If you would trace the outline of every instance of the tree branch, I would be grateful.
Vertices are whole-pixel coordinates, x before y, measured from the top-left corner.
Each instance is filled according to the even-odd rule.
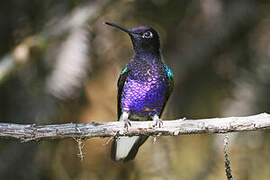
[[[210,134],[217,133],[240,132],[245,131],[253,131],[266,129],[270,129],[270,114],[264,113],[261,114],[243,117],[237,117],[219,118],[203,119],[193,120],[183,119],[167,121],[163,121],[163,128],[153,128],[153,122],[149,121],[144,121],[140,122],[132,121],[131,126],[127,132],[124,128],[124,122],[118,122],[98,123],[94,122],[75,124],[71,123],[67,124],[51,125],[20,124],[0,123],[0,138],[13,139],[20,140],[24,142],[38,140],[68,138],[76,138],[85,139],[93,137],[101,137],[124,136],[143,135],[141,134],[152,136],[175,136],[185,134],[201,134],[206,133]]]

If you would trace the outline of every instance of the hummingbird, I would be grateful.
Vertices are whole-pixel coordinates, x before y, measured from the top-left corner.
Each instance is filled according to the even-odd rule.
[[[148,26],[142,26],[130,29],[110,22],[105,22],[105,24],[117,28],[126,33],[130,36],[133,45],[134,55],[130,61],[122,70],[119,77],[117,85],[118,87],[118,120],[124,122],[124,127],[127,128],[131,126],[130,120],[135,121],[154,121],[154,127],[161,127],[163,123],[162,124],[161,116],[169,97],[173,90],[174,84],[173,74],[169,67],[164,62],[161,57],[161,53],[159,36],[156,30]],[[125,136],[114,139],[111,148],[111,159],[114,161],[121,161],[126,162],[134,159],[141,145],[147,140],[148,136],[144,135],[127,137]]]

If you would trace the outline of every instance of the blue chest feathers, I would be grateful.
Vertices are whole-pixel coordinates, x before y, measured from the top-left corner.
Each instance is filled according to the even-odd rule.
[[[138,66],[134,68],[130,71],[123,88],[123,93],[122,91],[121,99],[122,111],[130,112],[131,113],[141,115],[149,115],[151,116],[156,114],[159,115],[162,111],[163,107],[167,100],[166,95],[167,91],[169,87],[170,78],[172,77],[172,73],[168,67],[163,63],[159,64],[150,66],[146,64],[142,66]]]

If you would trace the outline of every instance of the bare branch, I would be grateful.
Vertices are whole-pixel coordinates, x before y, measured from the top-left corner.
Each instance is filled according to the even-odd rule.
[[[140,122],[132,121],[131,126],[127,132],[124,128],[124,123],[120,122],[97,123],[95,122],[75,124],[71,123],[67,124],[51,125],[44,125],[26,124],[28,125],[5,123],[0,123],[0,138],[4,138],[11,139],[11,138],[20,140],[24,142],[36,140],[70,138],[76,138],[85,139],[93,137],[101,137],[124,136],[143,135],[141,134],[152,136],[175,136],[185,134],[201,134],[206,133],[210,134],[217,133],[240,132],[245,131],[253,131],[266,129],[270,129],[270,114],[264,113],[261,114],[243,117],[237,117],[219,118],[203,119],[193,120],[183,119],[167,121],[163,121],[163,128],[153,128],[153,122],[149,121],[144,121]]]

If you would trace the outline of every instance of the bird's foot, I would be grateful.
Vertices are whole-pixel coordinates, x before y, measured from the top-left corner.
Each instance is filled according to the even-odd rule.
[[[128,132],[128,128],[131,127],[131,123],[129,119],[125,119],[124,122],[124,127]]]
[[[127,112],[123,112],[120,118],[121,119],[119,120],[124,122],[124,127],[128,132],[128,128],[131,127],[131,124],[128,118],[129,114]]]
[[[163,122],[156,114],[153,118],[154,123],[153,127],[161,128],[163,124]]]

